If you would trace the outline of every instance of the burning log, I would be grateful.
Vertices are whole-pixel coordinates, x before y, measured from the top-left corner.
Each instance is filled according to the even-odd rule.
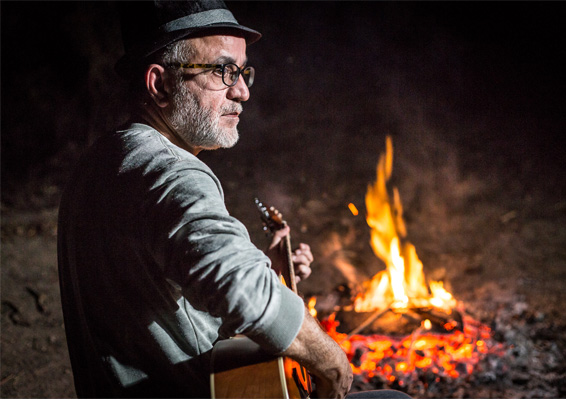
[[[349,338],[354,335],[360,333],[378,319],[391,309],[388,305],[388,307],[383,309],[379,309],[372,313],[371,314],[367,319],[358,326],[351,331],[348,335],[347,338]],[[357,312],[356,315],[360,315]]]
[[[460,312],[456,310],[450,310],[450,314],[445,311],[432,308],[411,308],[400,310],[388,307],[378,309],[373,312],[356,312],[352,310],[346,310],[342,309],[336,312],[335,318],[341,323],[337,328],[337,332],[342,333],[348,333],[348,337],[358,334],[387,334],[396,336],[409,334],[420,327],[424,323],[428,325],[431,332],[440,333],[449,333],[456,330],[464,331],[464,325],[463,318]]]

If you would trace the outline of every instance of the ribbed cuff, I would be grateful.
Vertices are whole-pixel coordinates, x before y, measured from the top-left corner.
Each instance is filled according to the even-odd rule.
[[[291,344],[297,335],[302,325],[304,317],[304,304],[302,299],[289,289],[283,286],[281,290],[281,303],[278,314],[273,323],[262,331],[246,335],[260,345],[264,350],[274,353],[279,353],[285,351]]]

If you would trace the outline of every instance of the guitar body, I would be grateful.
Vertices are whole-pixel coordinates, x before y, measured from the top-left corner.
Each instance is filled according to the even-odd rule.
[[[238,399],[248,398],[293,399],[308,398],[312,390],[309,376],[306,370],[295,361],[286,357],[278,357],[265,353],[256,343],[245,337],[239,337],[218,342],[215,346],[212,355],[212,372],[210,377],[211,391],[212,398]]]
[[[238,399],[250,398],[278,398],[291,399],[310,398],[312,387],[310,376],[305,368],[295,361],[286,357],[278,357],[265,353],[260,346],[245,336],[234,338],[217,342],[212,351],[212,372],[210,376],[211,392],[212,398]],[[274,231],[287,225],[280,213],[272,207],[268,209],[257,198],[255,201],[266,229]],[[290,237],[288,234],[283,242],[287,260],[287,268],[282,273],[282,283],[288,286],[293,292],[297,293],[293,263],[291,259],[291,252]]]

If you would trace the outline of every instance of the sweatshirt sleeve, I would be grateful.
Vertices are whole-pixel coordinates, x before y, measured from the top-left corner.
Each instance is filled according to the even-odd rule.
[[[179,284],[185,297],[194,308],[207,312],[223,321],[220,333],[224,336],[245,334],[273,353],[286,350],[298,333],[304,317],[304,305],[302,299],[282,284],[270,266],[270,259],[252,244],[245,226],[227,213],[220,184],[210,170],[193,166],[189,163],[177,162],[153,180],[145,205],[147,222],[143,234],[152,256],[167,278]]]

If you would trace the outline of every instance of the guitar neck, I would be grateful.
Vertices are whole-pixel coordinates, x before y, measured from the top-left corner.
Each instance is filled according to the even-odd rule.
[[[287,226],[287,224],[283,219],[281,213],[273,207],[267,207],[256,197],[254,201],[260,213],[264,226],[264,230],[270,230],[272,234],[277,230]],[[286,259],[286,268],[280,272],[283,277],[286,285],[295,293],[298,294],[292,257],[292,252],[290,234],[285,237],[283,242]]]
[[[294,265],[292,260],[292,256],[291,243],[290,234],[284,238],[285,242],[284,242],[287,259],[287,273],[290,281],[287,285],[295,294],[299,294],[298,293],[296,282],[294,269]]]

